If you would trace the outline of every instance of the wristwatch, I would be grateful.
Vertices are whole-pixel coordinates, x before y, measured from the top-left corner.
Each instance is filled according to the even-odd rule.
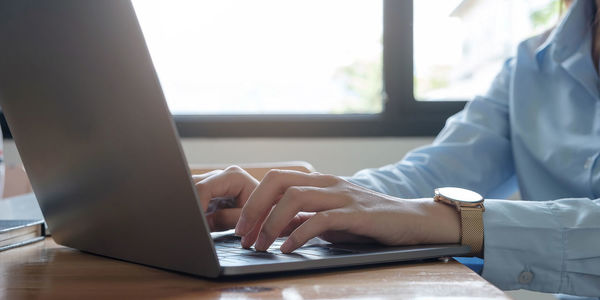
[[[460,240],[461,244],[470,246],[472,254],[481,258],[483,254],[483,247],[484,233],[483,226],[484,198],[478,193],[465,189],[453,187],[443,187],[435,189],[434,201],[443,203],[455,207],[460,215]]]

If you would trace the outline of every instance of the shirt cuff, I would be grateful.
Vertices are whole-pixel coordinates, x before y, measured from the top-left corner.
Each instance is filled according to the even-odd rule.
[[[484,264],[482,276],[489,281],[504,290],[524,289],[555,293],[559,291],[561,284],[561,279],[565,261],[565,248],[563,235],[560,224],[554,216],[551,208],[552,202],[517,201],[503,200],[486,200],[484,216]]]

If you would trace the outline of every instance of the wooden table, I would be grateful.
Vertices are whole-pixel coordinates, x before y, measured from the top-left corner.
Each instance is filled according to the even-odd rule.
[[[372,267],[265,276],[223,280],[209,280],[170,272],[93,255],[58,245],[50,237],[41,242],[0,253],[0,299],[42,298],[63,299],[94,299],[180,298],[209,299],[346,299],[408,299],[412,298],[431,299],[446,297],[455,297],[459,299],[509,299],[507,295],[464,266],[452,260],[446,263],[439,261],[414,264],[398,264]]]

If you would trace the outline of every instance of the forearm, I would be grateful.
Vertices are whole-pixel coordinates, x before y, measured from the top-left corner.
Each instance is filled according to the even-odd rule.
[[[464,110],[448,119],[444,128],[436,138],[432,145],[411,151],[401,162],[378,169],[363,170],[346,180],[379,192],[403,198],[413,198],[432,197],[434,188],[445,186],[461,187],[475,191],[487,197],[492,194],[496,197],[506,197],[516,190],[507,189],[502,193],[494,193],[515,174],[510,135],[508,96],[514,64],[514,60],[508,60],[485,95],[476,97],[465,106]]]
[[[466,188],[487,196],[512,177],[514,173],[512,152],[510,146],[510,141],[504,129],[504,111],[491,101],[479,96],[466,107],[464,111],[450,118],[445,127],[433,144],[410,152],[400,162],[377,169],[369,169],[361,171],[346,179],[354,183],[382,193],[403,198],[415,198],[432,197],[434,188],[446,186]],[[482,121],[484,114],[489,117]],[[496,195],[505,197],[509,195]]]

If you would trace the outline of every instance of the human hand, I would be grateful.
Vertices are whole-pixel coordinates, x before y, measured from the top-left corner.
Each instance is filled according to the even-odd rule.
[[[241,213],[241,209],[248,199],[252,192],[258,184],[258,181],[244,170],[237,166],[232,166],[222,170],[215,170],[204,174],[192,175],[202,207],[205,212],[206,219],[211,231],[222,231],[234,228]]]
[[[408,245],[432,243],[459,243],[459,221],[456,210],[446,205],[436,203],[431,199],[419,199],[409,200],[397,198],[375,192],[350,183],[337,176],[279,170],[271,170],[246,201],[236,227],[236,234],[242,237],[242,246],[247,248],[254,244],[257,250],[264,251],[280,236],[290,235],[280,248],[283,253],[290,253],[311,239],[318,236],[330,242],[343,242],[374,241],[388,245]]]

